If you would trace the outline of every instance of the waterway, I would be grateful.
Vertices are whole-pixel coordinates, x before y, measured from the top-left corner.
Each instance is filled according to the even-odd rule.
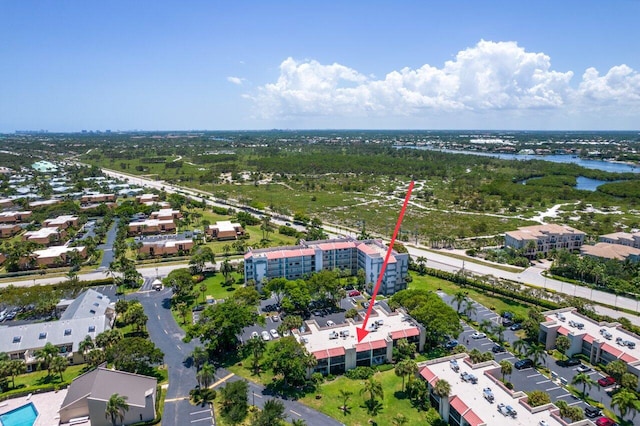
[[[485,156],[508,160],[516,160],[520,161],[535,160],[539,160],[560,163],[572,163],[590,169],[616,173],[623,173],[627,172],[634,173],[640,173],[640,168],[630,164],[598,160],[583,159],[576,156],[568,155],[527,155],[500,153],[484,153],[472,151],[462,151],[441,149],[437,151],[452,153]],[[396,146],[396,148],[404,148],[428,150],[438,150],[427,146]],[[588,189],[579,187],[576,189]]]

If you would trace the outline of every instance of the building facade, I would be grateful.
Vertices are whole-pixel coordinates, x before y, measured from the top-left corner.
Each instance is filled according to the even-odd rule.
[[[570,251],[579,250],[584,242],[585,233],[572,227],[555,224],[545,224],[518,228],[518,230],[505,233],[505,245],[518,250],[523,250],[525,256],[534,257],[539,253],[546,255],[551,251],[564,249]]]
[[[387,248],[380,240],[356,240],[348,238],[340,239],[306,242],[302,240],[299,246],[282,247],[268,249],[250,250],[244,255],[245,265],[245,280],[254,280],[260,286],[265,279],[281,277],[291,280],[302,278],[315,272],[338,269],[347,271],[352,275],[356,275],[359,269],[364,271],[366,283],[371,288],[377,283],[386,254]],[[406,279],[408,272],[408,264],[409,256],[405,253],[401,254],[392,249],[386,269],[381,281],[379,293],[389,295],[406,288]]]

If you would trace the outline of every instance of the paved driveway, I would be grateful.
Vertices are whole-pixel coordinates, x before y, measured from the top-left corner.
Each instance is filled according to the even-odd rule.
[[[98,249],[103,250],[104,254],[100,266],[97,268],[100,270],[107,270],[110,264],[114,258],[113,245],[116,238],[119,219],[117,217],[113,223],[111,227],[107,232],[106,237],[106,243],[102,244],[97,247]]]

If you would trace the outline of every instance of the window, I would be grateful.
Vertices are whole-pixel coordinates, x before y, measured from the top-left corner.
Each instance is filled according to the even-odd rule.
[[[46,332],[42,332],[40,333],[39,334],[39,339],[45,339],[47,337],[47,333]]]
[[[99,306],[99,303],[98,302],[94,302],[93,305],[97,307]]]
[[[72,331],[72,329],[65,329],[64,334],[66,336],[71,335]]]
[[[88,328],[88,332],[95,332],[95,326],[91,325]]]
[[[13,341],[13,343],[17,343],[21,342],[21,336],[14,336]]]

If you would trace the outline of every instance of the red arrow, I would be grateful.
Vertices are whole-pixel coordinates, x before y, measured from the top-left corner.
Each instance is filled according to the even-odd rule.
[[[414,181],[411,181],[400,213],[397,222],[393,235],[388,247],[385,258],[376,283],[364,321],[361,328],[356,328],[358,343],[370,332],[366,330],[366,326],[375,302],[376,297],[382,280],[398,233],[409,201],[412,190],[414,186]]]

